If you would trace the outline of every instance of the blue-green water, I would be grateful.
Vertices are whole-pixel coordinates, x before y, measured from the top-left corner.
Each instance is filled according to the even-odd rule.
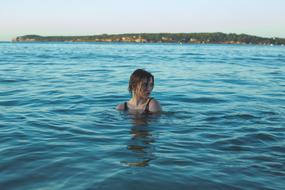
[[[75,190],[108,189],[112,190],[143,189],[255,189],[284,189],[285,173],[285,46],[222,45],[139,44],[111,43],[0,43],[0,189],[32,190],[45,189],[60,190],[64,189]],[[129,76],[136,68],[144,68],[155,75],[155,86],[152,96],[161,102],[164,112],[159,116],[136,116],[116,111],[114,106],[130,98],[127,90]]]

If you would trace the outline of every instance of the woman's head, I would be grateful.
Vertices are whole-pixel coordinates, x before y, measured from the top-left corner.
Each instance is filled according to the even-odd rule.
[[[140,97],[148,97],[150,94],[153,88],[154,84],[154,76],[150,73],[142,69],[138,69],[134,71],[130,77],[129,84],[129,91],[134,97],[134,95]]]

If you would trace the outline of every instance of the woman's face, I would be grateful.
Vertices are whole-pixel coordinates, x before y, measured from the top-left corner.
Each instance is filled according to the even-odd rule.
[[[136,94],[144,98],[148,98],[150,95],[153,89],[154,83],[153,84],[153,79],[151,78],[147,79],[143,79],[138,88],[138,93]]]

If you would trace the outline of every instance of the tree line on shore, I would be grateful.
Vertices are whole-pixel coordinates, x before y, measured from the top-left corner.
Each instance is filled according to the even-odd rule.
[[[250,35],[244,34],[237,34],[233,33],[227,34],[218,32],[216,33],[141,33],[119,34],[106,34],[86,36],[47,36],[31,35],[19,36],[12,40],[14,42],[126,42],[149,43],[190,43],[199,44],[203,43],[210,44],[264,44],[281,45],[285,45],[285,38],[267,38]]]

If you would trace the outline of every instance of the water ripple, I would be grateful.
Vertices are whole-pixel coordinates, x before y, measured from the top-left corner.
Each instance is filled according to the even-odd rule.
[[[284,48],[277,46],[181,44],[79,43],[0,43],[0,82],[0,189],[7,189],[124,189],[266,189],[275,190],[283,189],[285,140],[284,117],[285,112],[284,101]],[[128,100],[128,82],[130,74],[135,68],[145,68],[155,75],[155,87],[152,95],[161,102],[164,111],[159,115],[134,115],[114,110],[117,104]]]

